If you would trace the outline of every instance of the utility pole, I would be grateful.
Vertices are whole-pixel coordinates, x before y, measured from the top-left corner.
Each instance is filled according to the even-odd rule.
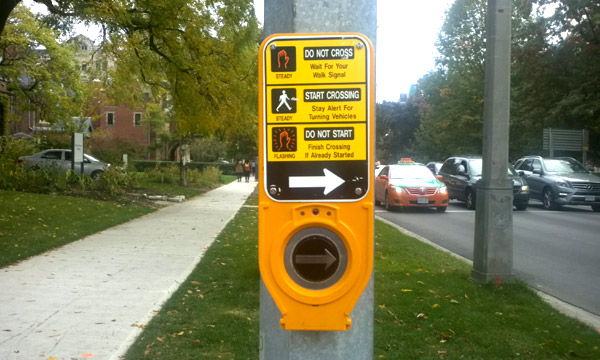
[[[513,248],[512,219],[513,183],[507,176],[509,133],[510,97],[511,20],[511,0],[488,0],[486,21],[487,25],[484,120],[483,137],[483,177],[478,183],[476,203],[476,214],[473,265],[471,279],[479,283],[499,282],[509,282],[513,280]]]
[[[352,329],[344,331],[293,331],[281,329],[280,324],[281,313],[261,278],[260,307],[260,360],[298,360],[371,359],[373,355],[373,313],[374,293],[373,276],[351,312]],[[350,32],[365,34],[375,45],[377,24],[376,19],[376,0],[332,0],[328,1],[302,0],[265,0],[264,9],[264,37],[278,33],[335,33]],[[260,168],[266,165],[260,163]]]

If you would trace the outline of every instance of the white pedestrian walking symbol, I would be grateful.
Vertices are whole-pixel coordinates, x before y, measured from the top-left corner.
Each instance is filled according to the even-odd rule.
[[[284,105],[286,106],[288,110],[292,110],[291,106],[289,105],[287,101],[289,100],[294,101],[298,101],[298,99],[294,97],[290,98],[287,95],[286,90],[282,90],[282,94],[279,97],[279,104],[276,109],[277,113],[282,105]]]

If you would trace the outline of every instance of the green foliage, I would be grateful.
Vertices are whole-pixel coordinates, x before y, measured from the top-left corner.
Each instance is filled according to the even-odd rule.
[[[127,191],[131,191],[136,185],[136,180],[135,176],[126,172],[115,166],[111,166],[103,172],[99,179],[98,179],[92,183],[92,188],[96,191],[106,194],[111,197],[114,197],[125,194]]]
[[[155,168],[161,168],[173,166],[179,166],[179,162],[171,161],[164,161],[142,160],[136,160],[131,162],[137,171],[148,172]],[[229,175],[235,175],[235,164],[215,163],[191,162],[185,165],[189,169],[194,169],[201,170],[207,167],[215,167],[219,169],[222,174]]]
[[[0,94],[0,136],[4,136],[8,135],[8,131],[10,103],[9,97],[5,94]]]
[[[542,153],[542,129],[547,128],[584,129],[590,130],[591,158],[600,158],[600,151],[592,144],[600,142],[600,109],[600,69],[597,65],[600,53],[600,5],[593,1],[553,1],[554,15],[547,17],[544,13],[546,0],[519,0],[512,2],[512,42],[510,144],[509,150],[511,159],[531,153]],[[442,160],[451,155],[481,152],[483,113],[485,37],[486,0],[456,0],[447,13],[438,41],[440,56],[437,60],[438,68],[421,79],[419,83],[421,124],[416,136],[419,153],[427,158]]]
[[[123,164],[123,154],[128,154],[128,161],[134,159],[143,158],[146,152],[144,147],[135,141],[131,141],[126,139],[112,137],[108,132],[97,131],[92,134],[92,136],[84,142],[86,149],[90,154],[110,164],[122,166]]]
[[[6,88],[12,97],[12,105],[19,111],[31,110],[39,112],[41,119],[51,123],[55,123],[81,114],[83,103],[82,89],[83,85],[79,73],[79,67],[72,50],[66,45],[57,42],[58,34],[53,31],[34,18],[33,14],[24,5],[17,5],[12,12],[0,39],[0,51],[3,55],[0,59],[0,79],[6,84]]]
[[[414,140],[414,134],[419,125],[418,104],[411,99],[406,103],[386,102],[376,105],[376,159],[383,164],[395,163],[402,157],[415,157]]]
[[[199,186],[212,186],[221,182],[221,171],[215,167],[208,166],[201,170],[193,169],[188,169],[186,176],[188,184]],[[166,167],[156,167],[146,172],[146,177],[151,181],[159,183],[175,184],[179,184],[180,180],[180,166],[168,166]]]

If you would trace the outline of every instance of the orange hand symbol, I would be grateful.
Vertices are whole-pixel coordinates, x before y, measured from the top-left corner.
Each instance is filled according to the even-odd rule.
[[[289,61],[290,58],[287,56],[287,52],[284,50],[282,50],[278,52],[278,68],[281,68],[281,62],[284,58],[285,59],[284,68],[287,69],[287,65]]]

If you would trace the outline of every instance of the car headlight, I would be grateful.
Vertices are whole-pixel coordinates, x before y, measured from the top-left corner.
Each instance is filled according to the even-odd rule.
[[[524,191],[529,191],[529,187],[528,185],[525,185],[521,186],[521,191],[526,192]]]
[[[396,186],[393,186],[393,189],[398,193],[405,193],[405,192],[404,188]]]
[[[444,186],[439,188],[439,193],[441,194],[443,194],[447,193],[447,188],[448,187]]]
[[[553,183],[556,185],[560,187],[568,187],[566,188],[570,187],[569,183],[566,182],[561,180],[557,180]]]

